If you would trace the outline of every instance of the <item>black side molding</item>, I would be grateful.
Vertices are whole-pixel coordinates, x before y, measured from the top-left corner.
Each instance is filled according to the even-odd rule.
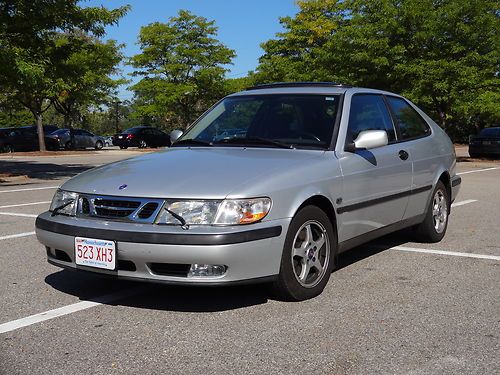
[[[451,183],[452,187],[453,187],[457,186],[461,184],[461,180],[462,180],[460,176],[454,176],[452,179]]]
[[[282,231],[282,226],[276,226],[232,233],[212,234],[176,234],[152,232],[136,232],[93,228],[76,226],[57,222],[38,217],[35,223],[36,228],[47,231],[65,235],[94,238],[101,238],[105,239],[125,242],[173,245],[226,245],[253,241],[281,236]]]
[[[362,202],[350,205],[337,208],[337,213],[340,214],[353,211],[364,208],[369,207],[373,205],[384,203],[389,201],[401,198],[415,194],[427,191],[432,189],[432,185],[428,185],[422,187],[402,192],[382,197]]]

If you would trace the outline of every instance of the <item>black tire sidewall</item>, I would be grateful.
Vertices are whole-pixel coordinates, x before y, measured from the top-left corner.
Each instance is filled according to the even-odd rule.
[[[101,141],[97,141],[95,145],[95,149],[98,150],[102,149],[103,147],[103,143]]]
[[[288,229],[284,244],[280,266],[280,272],[274,287],[275,295],[280,299],[290,301],[299,301],[312,298],[320,294],[326,285],[334,268],[336,255],[338,246],[336,233],[330,220],[324,211],[315,206],[307,206],[299,210],[292,220]],[[315,286],[311,288],[304,288],[296,279],[292,265],[291,254],[294,239],[297,232],[302,225],[309,220],[316,220],[324,226],[327,232],[330,244],[330,250],[328,267],[321,281]]]

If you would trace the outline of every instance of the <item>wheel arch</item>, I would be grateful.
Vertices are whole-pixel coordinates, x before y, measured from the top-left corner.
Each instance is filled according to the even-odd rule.
[[[316,194],[309,197],[303,201],[295,211],[293,215],[294,216],[303,208],[307,206],[312,205],[317,207],[324,211],[330,220],[334,231],[338,237],[337,224],[337,220],[336,216],[335,209],[330,199],[324,195],[320,194]]]
[[[449,206],[448,209],[451,210],[452,189],[451,184],[451,177],[448,171],[444,170],[440,175],[437,181],[441,181],[445,186],[448,196],[448,201]]]

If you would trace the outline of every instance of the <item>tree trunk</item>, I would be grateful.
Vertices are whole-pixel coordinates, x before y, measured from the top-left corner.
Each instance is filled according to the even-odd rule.
[[[46,151],[46,147],[45,142],[43,125],[42,118],[42,114],[41,112],[37,112],[33,115],[35,115],[37,129],[39,144],[39,148],[42,152]]]

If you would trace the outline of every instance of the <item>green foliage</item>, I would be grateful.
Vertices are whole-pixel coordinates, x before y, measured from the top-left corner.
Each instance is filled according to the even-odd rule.
[[[141,118],[143,123],[151,123],[170,129],[178,127],[185,128],[205,109],[224,94],[226,90],[224,76],[227,69],[223,66],[229,64],[235,55],[233,50],[229,49],[216,39],[217,29],[213,22],[184,10],[180,10],[177,17],[171,17],[167,23],[156,22],[140,28],[139,42],[142,52],[130,58],[130,64],[137,69],[134,74],[144,77],[132,87],[135,93],[134,109],[136,118]]]
[[[68,48],[54,35],[61,32],[72,34],[77,31],[102,36],[107,25],[114,24],[127,12],[128,6],[110,10],[103,7],[93,7],[83,8],[78,5],[78,0],[0,0],[0,67],[0,91],[8,95],[10,99],[16,100],[28,109],[33,115],[39,128],[40,146],[44,150],[42,122],[42,114],[47,108],[47,99],[58,97],[62,91],[68,87],[63,78],[59,74],[58,65],[68,57]]]
[[[54,106],[65,118],[65,127],[71,127],[74,120],[82,122],[82,111],[92,105],[98,105],[110,102],[117,86],[127,82],[123,79],[114,79],[110,76],[118,72],[116,68],[122,59],[120,51],[121,46],[112,40],[104,42],[80,33],[75,34],[59,34],[55,36],[61,58],[57,63],[56,67],[60,85],[60,92],[52,98]]]
[[[265,52],[253,77],[258,82],[285,81],[334,81],[394,91],[403,94],[427,111],[452,136],[458,139],[480,127],[496,125],[500,122],[500,99],[498,75],[500,71],[500,26],[497,0],[450,0],[446,1],[426,0],[310,0],[298,2],[300,10],[295,18],[285,17],[280,21],[286,31],[277,35],[277,39],[265,42],[262,46]]]

